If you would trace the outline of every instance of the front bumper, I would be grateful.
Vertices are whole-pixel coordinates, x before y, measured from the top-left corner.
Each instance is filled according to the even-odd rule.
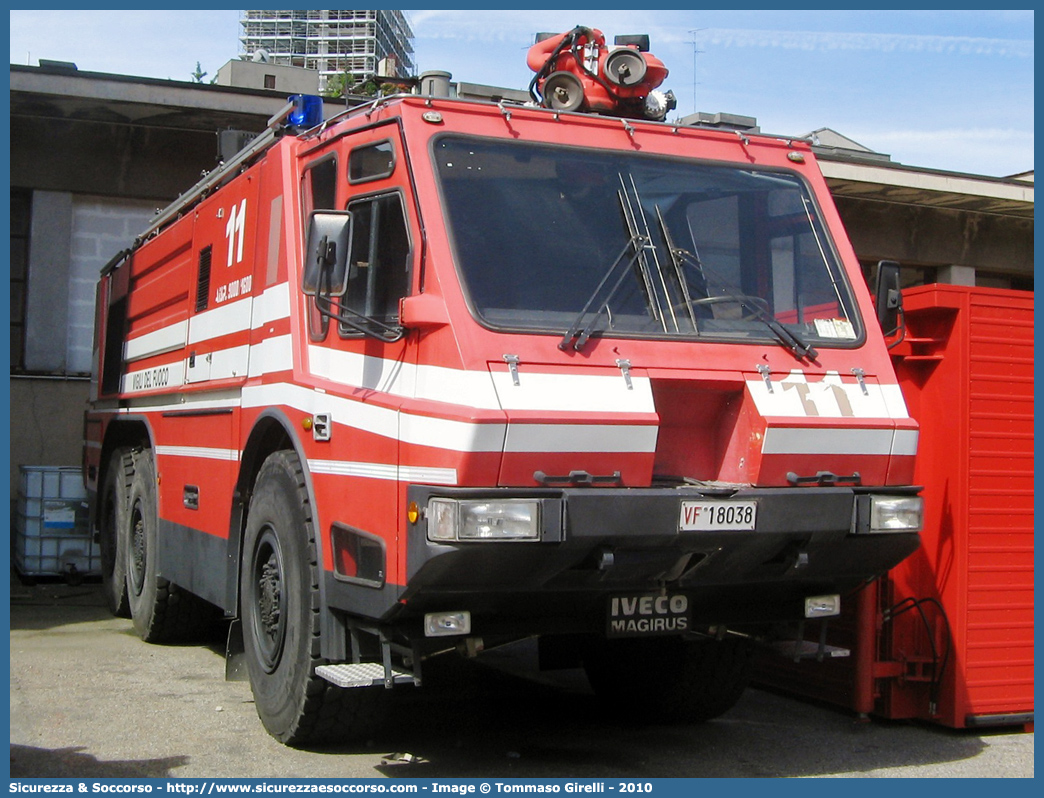
[[[407,500],[423,509],[433,497],[484,499],[525,497],[540,500],[542,524],[538,541],[471,541],[448,544],[429,541],[424,515],[408,528],[408,580],[399,602],[407,615],[444,610],[467,610],[514,629],[531,622],[534,631],[602,629],[608,597],[625,592],[664,589],[689,595],[696,623],[744,624],[803,618],[805,596],[845,592],[895,566],[919,546],[917,532],[870,533],[865,510],[867,490],[844,487],[816,487],[738,490],[722,497],[688,487],[636,489],[571,488],[542,491],[446,489],[412,485]],[[753,529],[720,531],[683,531],[679,522],[683,502],[710,498],[728,502],[755,502],[758,515]],[[879,490],[875,493],[909,493],[914,490]]]

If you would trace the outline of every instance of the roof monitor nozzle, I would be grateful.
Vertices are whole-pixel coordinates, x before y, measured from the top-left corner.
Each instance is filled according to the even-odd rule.
[[[669,72],[662,61],[649,52],[649,35],[617,36],[613,46],[607,45],[604,34],[598,29],[577,26],[573,30],[553,35],[539,34],[527,54],[527,64],[536,74],[530,84],[530,95],[536,103],[556,111],[577,111],[621,117],[663,121],[678,103],[672,92],[657,91]]]

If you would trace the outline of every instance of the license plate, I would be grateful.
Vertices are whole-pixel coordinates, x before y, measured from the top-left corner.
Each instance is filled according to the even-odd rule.
[[[691,615],[689,598],[683,594],[670,594],[659,592],[612,596],[609,601],[607,631],[607,637],[633,637],[678,634],[688,631],[691,627],[690,619]]]
[[[697,500],[695,501],[683,501],[680,508],[679,527],[681,531],[755,530],[757,504],[753,501],[731,501]]]

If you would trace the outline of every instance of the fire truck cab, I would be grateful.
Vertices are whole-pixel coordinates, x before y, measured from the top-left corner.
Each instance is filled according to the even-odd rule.
[[[548,660],[584,664],[594,689],[646,718],[701,720],[726,712],[744,688],[754,643],[774,638],[784,625],[835,615],[841,598],[899,562],[917,547],[921,508],[912,478],[918,426],[907,414],[870,295],[812,152],[805,141],[544,108],[406,95],[384,98],[325,122],[277,115],[268,134],[174,204],[104,270],[98,289],[95,378],[86,423],[85,467],[110,603],[148,642],[180,638],[219,617],[236,619],[257,708],[270,734],[294,744],[362,725],[386,686],[419,681],[426,658],[539,636]]]

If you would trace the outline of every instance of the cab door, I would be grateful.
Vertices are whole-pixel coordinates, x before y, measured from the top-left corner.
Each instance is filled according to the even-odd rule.
[[[307,297],[308,337],[305,366],[319,389],[311,439],[308,443],[308,463],[319,498],[317,507],[329,509],[320,521],[324,536],[329,535],[335,578],[370,588],[399,582],[397,550],[400,513],[400,408],[405,398],[413,395],[413,369],[408,367],[409,339],[399,327],[399,301],[410,292],[419,246],[419,229],[398,124],[377,125],[341,138],[324,150],[318,150],[303,164],[302,199],[306,241],[309,237],[310,213],[330,205],[337,212],[347,211],[351,218],[344,283],[333,287],[325,297],[320,289]]]

